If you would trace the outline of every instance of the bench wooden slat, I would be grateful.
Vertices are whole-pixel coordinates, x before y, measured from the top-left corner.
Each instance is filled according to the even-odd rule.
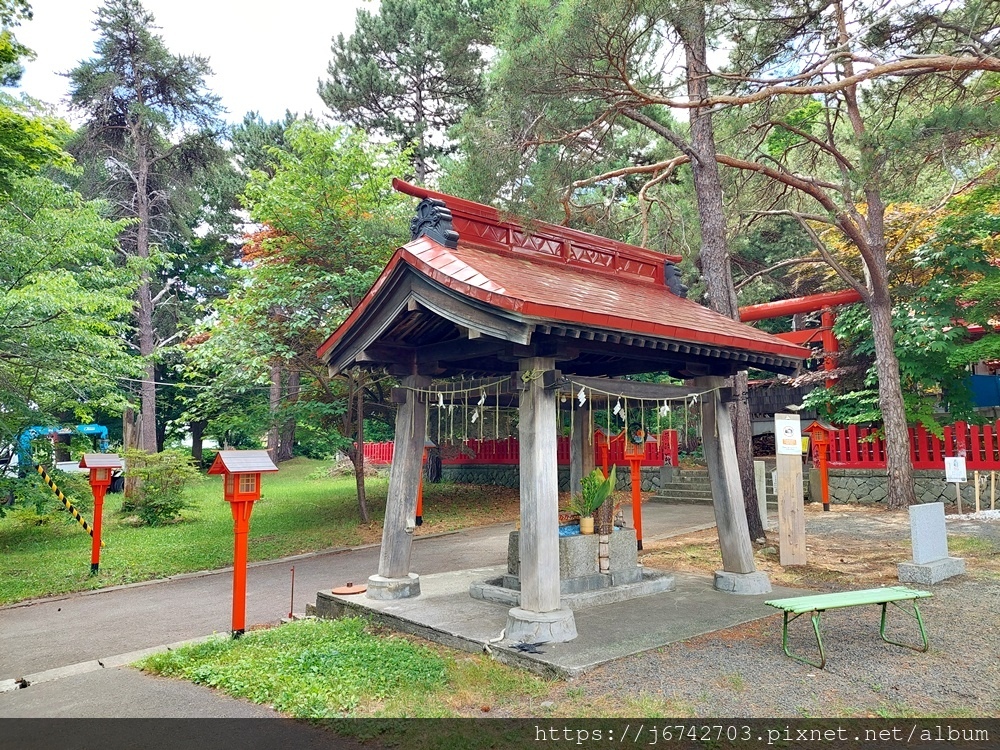
[[[820,611],[869,604],[878,604],[929,597],[934,595],[930,592],[900,587],[887,587],[883,588],[813,595],[766,601],[765,604],[791,613],[798,614],[813,611]]]

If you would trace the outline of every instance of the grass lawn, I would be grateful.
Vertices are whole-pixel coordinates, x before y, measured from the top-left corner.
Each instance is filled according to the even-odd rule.
[[[503,665],[483,654],[470,654],[385,629],[361,618],[343,618],[336,620],[302,620],[267,629],[251,630],[238,640],[222,638],[149,656],[135,666],[153,674],[189,680],[259,704],[267,705],[288,716],[308,720],[334,720],[326,726],[338,734],[378,740],[380,746],[422,749],[523,747],[524,732],[506,738],[507,723],[422,723],[418,732],[397,718],[498,718],[565,717],[592,720],[596,717],[679,716],[684,707],[653,696],[610,695],[605,692],[593,695],[566,682],[546,680],[525,671]],[[335,721],[342,718],[368,721]]]
[[[98,575],[90,576],[90,538],[67,512],[59,511],[38,518],[13,515],[0,519],[0,553],[6,566],[0,579],[0,605],[33,598],[164,577],[176,574],[225,567],[232,564],[232,519],[228,504],[223,501],[221,479],[213,477],[200,480],[189,489],[190,506],[176,522],[157,527],[140,526],[120,513],[121,494],[108,494],[104,507],[102,536],[106,543]],[[380,541],[387,486],[386,478],[369,478],[366,483],[372,524],[359,525],[354,477],[321,477],[328,462],[296,458],[281,465],[278,474],[264,475],[262,499],[254,505],[249,542],[249,560],[257,561],[334,547],[353,546]],[[517,491],[501,488],[440,484],[425,487],[425,523],[417,532],[424,534],[515,519],[517,512]],[[80,502],[89,521],[91,502]],[[51,508],[63,508],[53,495]]]
[[[185,678],[267,706],[300,719],[325,719],[343,717],[396,717],[433,718],[481,715],[547,693],[549,683],[529,673],[502,665],[484,656],[468,654],[389,631],[357,617],[332,620],[303,620],[272,628],[251,631],[238,640],[219,639],[151,656],[138,664],[144,670],[166,676]]]

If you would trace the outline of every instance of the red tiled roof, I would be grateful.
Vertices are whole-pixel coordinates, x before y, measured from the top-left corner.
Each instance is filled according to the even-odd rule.
[[[415,197],[436,199],[444,202],[452,216],[452,222],[464,245],[474,245],[505,254],[524,255],[565,265],[578,266],[614,275],[626,275],[639,280],[663,283],[664,262],[679,262],[681,257],[609,239],[567,227],[534,221],[527,227],[512,219],[505,218],[493,207],[430,190],[395,178],[392,185],[399,191]]]
[[[542,225],[551,239],[570,233],[575,243],[618,253],[617,258],[624,258],[625,271],[576,262],[567,257],[549,256],[528,250],[483,242],[478,235],[470,240],[459,228],[458,212],[471,217],[475,206],[478,221],[504,223],[509,237],[515,225],[500,219],[495,209],[404,184],[408,193],[442,199],[456,218],[454,225],[459,231],[458,247],[450,249],[424,235],[400,247],[367,295],[349,317],[317,351],[323,358],[353,325],[400,263],[460,294],[527,317],[562,323],[770,354],[798,360],[810,356],[810,351],[728,318],[671,292],[663,283],[663,264],[671,257],[552,225]],[[631,272],[640,264],[655,265],[660,275]]]

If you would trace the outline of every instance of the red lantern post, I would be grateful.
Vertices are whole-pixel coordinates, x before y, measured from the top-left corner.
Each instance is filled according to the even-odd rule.
[[[117,454],[85,454],[79,464],[80,468],[86,468],[91,469],[89,479],[94,499],[94,511],[91,558],[91,574],[99,573],[100,551],[102,546],[101,533],[103,506],[105,495],[112,480],[112,470],[123,468],[123,462]]]
[[[638,550],[643,550],[642,535],[641,492],[641,464],[646,455],[646,445],[647,441],[655,442],[655,438],[650,438],[643,427],[637,424],[632,424],[622,433],[621,437],[624,441],[624,454],[630,464],[630,474],[633,523],[635,530]]]
[[[224,498],[230,505],[234,523],[234,562],[232,616],[232,637],[237,638],[245,632],[247,561],[247,548],[249,524],[254,502],[261,497],[261,473],[278,471],[267,452],[262,451],[220,451],[207,474],[222,474],[224,478]]]
[[[415,526],[421,526],[423,522],[422,516],[423,502],[423,490],[424,472],[423,468],[426,464],[428,456],[429,449],[436,447],[436,444],[426,439],[422,457],[422,468],[418,488],[415,515]]]
[[[820,477],[823,511],[830,511],[828,463],[830,435],[834,428],[828,423],[816,419],[802,431],[810,434],[817,458]]]

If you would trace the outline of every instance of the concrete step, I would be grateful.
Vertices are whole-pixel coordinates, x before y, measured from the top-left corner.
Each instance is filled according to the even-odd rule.
[[[671,481],[660,487],[649,500],[653,502],[687,504],[712,504],[713,500],[707,469],[686,469],[673,469]],[[772,485],[772,477],[767,475],[767,498],[770,503],[775,503],[775,489]],[[809,488],[808,475],[804,472],[803,480],[804,490],[804,496],[808,497]]]
[[[712,487],[707,481],[703,484],[680,484],[673,482],[674,483],[664,485],[660,488],[659,492],[679,492],[685,494],[693,493],[711,495],[712,493]]]
[[[685,496],[674,494],[663,494],[659,493],[650,497],[648,501],[650,502],[672,504],[709,505],[713,505],[713,499],[711,495],[705,496]]]

